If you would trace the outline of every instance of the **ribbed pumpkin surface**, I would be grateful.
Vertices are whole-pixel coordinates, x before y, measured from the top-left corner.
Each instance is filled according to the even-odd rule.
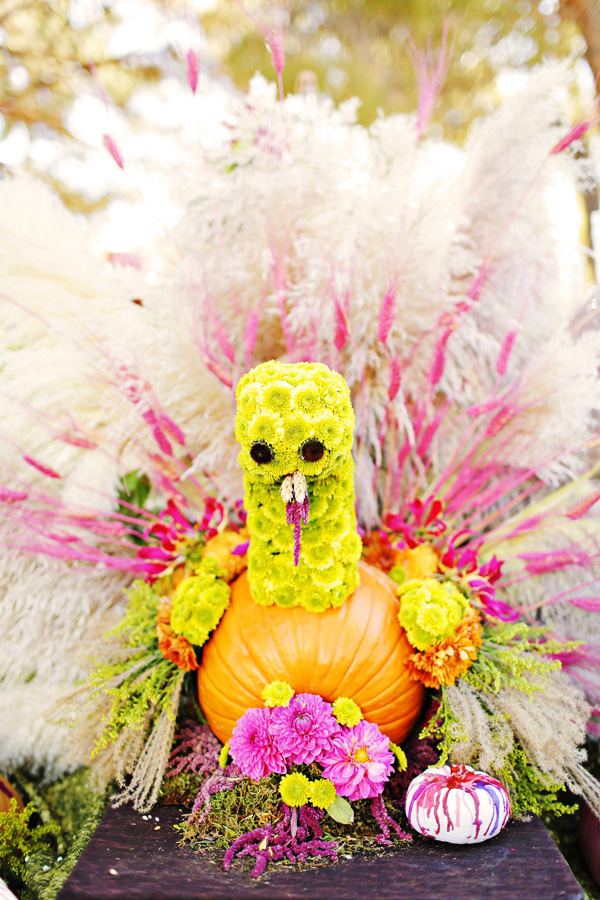
[[[360,562],[360,586],[341,608],[315,614],[300,608],[263,607],[255,603],[250,595],[247,573],[243,573],[233,585],[230,605],[213,636],[205,646],[198,674],[199,699],[211,729],[223,743],[228,740],[237,721],[249,707],[263,706],[261,694],[266,684],[276,680],[286,681],[299,693],[316,693],[331,702],[340,696],[350,697],[358,703],[366,719],[377,724],[392,741],[401,743],[419,716],[424,694],[422,686],[409,678],[405,666],[406,657],[413,652],[398,621],[398,603],[393,584],[381,571]]]

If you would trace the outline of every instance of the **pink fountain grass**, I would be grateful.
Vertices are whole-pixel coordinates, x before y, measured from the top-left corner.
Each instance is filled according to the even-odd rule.
[[[296,764],[308,764],[319,760],[330,749],[331,739],[339,730],[339,726],[332,713],[332,706],[316,694],[297,694],[288,705],[274,708],[271,715],[271,732],[286,762]]]
[[[389,739],[381,733],[377,725],[362,720],[355,728],[341,728],[332,738],[329,749],[320,760],[323,770],[323,776],[333,782],[339,795],[347,797],[350,801],[377,797],[382,791],[392,771],[395,757],[389,748]]]
[[[285,29],[288,16],[287,3],[267,1],[266,16],[260,17],[250,12],[241,0],[236,0],[239,6],[253,23],[261,35],[270,54],[272,63],[277,76],[280,100],[283,101],[284,97],[282,75],[285,64],[285,54],[284,45]]]
[[[258,780],[272,773],[284,774],[287,770],[286,762],[272,730],[271,710],[263,708],[251,708],[239,719],[233,731],[229,746],[229,752],[234,762],[244,775],[254,780]]]
[[[249,857],[255,861],[251,877],[259,877],[265,870],[269,863],[285,859],[292,863],[305,862],[309,857],[337,859],[337,842],[323,840],[323,832],[320,822],[324,812],[304,806],[299,809],[299,825],[294,828],[294,819],[291,809],[283,803],[283,816],[275,826],[269,825],[244,834],[235,840],[226,852],[223,864],[224,870],[229,871],[235,859]]]
[[[433,52],[430,39],[428,39],[426,49],[419,49],[408,31],[407,33],[411,58],[417,79],[418,87],[417,116],[416,125],[418,139],[421,140],[432,117],[435,105],[444,85],[450,64],[453,48],[453,40],[448,44],[449,26],[446,21],[443,27],[441,47],[436,57]]]

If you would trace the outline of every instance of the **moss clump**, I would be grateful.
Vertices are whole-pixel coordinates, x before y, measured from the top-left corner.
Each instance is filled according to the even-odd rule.
[[[282,815],[278,776],[270,776],[257,782],[245,779],[229,789],[211,796],[211,810],[202,824],[189,819],[180,826],[186,840],[193,842],[211,842],[217,847],[225,849],[238,837],[247,832],[277,822]]]
[[[38,786],[22,772],[13,773],[11,779],[21,793],[31,801],[20,816],[27,819],[24,830],[19,823],[19,837],[8,837],[0,824],[0,848],[4,837],[11,851],[11,856],[5,859],[10,875],[6,877],[0,865],[0,874],[22,900],[53,900],[70,874],[104,812],[107,804],[107,792],[96,792],[90,784],[89,770],[82,769],[51,785]],[[17,856],[14,852],[19,840],[22,846]]]
[[[203,779],[187,772],[184,772],[171,778],[167,777],[163,780],[158,799],[158,803],[162,805],[178,805],[186,807],[191,807],[198,793]]]

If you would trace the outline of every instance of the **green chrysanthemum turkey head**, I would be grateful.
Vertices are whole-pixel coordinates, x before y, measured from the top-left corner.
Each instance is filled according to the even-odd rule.
[[[342,605],[359,583],[358,566],[362,545],[358,535],[354,503],[354,463],[352,457],[354,418],[349,389],[343,378],[324,365],[308,363],[288,364],[270,362],[258,366],[241,379],[237,391],[238,408],[235,431],[242,448],[239,459],[245,474],[245,500],[250,538],[248,554],[248,577],[252,595],[257,603],[288,608],[300,606],[315,614]]]
[[[288,364],[269,362],[258,366],[245,375],[239,383],[236,396],[238,405],[235,429],[236,438],[242,446],[239,462],[251,483],[272,484],[297,471],[309,479],[340,475],[345,466],[352,465],[351,453],[355,420],[348,387],[343,377],[322,364],[312,363]]]

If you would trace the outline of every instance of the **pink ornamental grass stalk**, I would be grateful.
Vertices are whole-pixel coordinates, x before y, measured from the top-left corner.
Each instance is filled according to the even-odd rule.
[[[262,37],[270,54],[272,63],[277,76],[280,100],[283,101],[284,97],[282,74],[285,65],[284,32],[288,16],[287,3],[267,2],[268,10],[265,18],[257,16],[250,12],[241,0],[237,0],[238,4],[255,26]]]

